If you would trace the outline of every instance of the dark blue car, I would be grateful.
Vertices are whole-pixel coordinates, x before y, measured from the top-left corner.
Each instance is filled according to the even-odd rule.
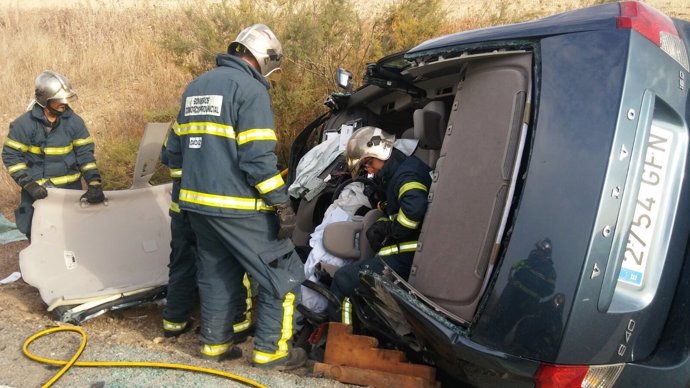
[[[690,252],[690,192],[688,156],[690,22],[670,18],[641,2],[622,2],[595,6],[525,23],[463,32],[434,39],[368,66],[364,86],[352,93],[336,93],[327,101],[333,110],[305,129],[293,146],[290,180],[294,182],[297,161],[316,143],[333,134],[371,124],[401,137],[418,140],[416,154],[434,169],[428,208],[409,280],[389,271],[379,274],[363,272],[355,307],[362,332],[373,334],[473,386],[576,387],[687,386],[690,381]],[[295,244],[303,249],[338,188],[325,179],[318,192],[300,196]],[[334,177],[343,164],[338,158],[320,176]]]

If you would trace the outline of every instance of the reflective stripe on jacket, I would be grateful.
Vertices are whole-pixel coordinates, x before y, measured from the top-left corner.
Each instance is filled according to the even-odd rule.
[[[227,54],[217,56],[218,67],[200,76],[189,84],[182,97],[182,105],[167,142],[169,165],[171,172],[181,178],[179,205],[181,209],[205,214],[238,217],[249,215],[253,212],[271,210],[273,204],[282,203],[288,201],[287,188],[278,170],[275,149],[277,140],[274,128],[273,114],[268,93],[268,85],[262,76],[241,59]]]
[[[12,177],[16,182],[32,180],[44,185],[49,181],[55,186],[63,186],[80,180],[82,175],[89,182],[95,179],[101,180],[94,155],[94,143],[82,119],[68,107],[52,127],[45,117],[41,106],[35,103],[31,110],[24,113],[11,123],[7,138],[3,141],[2,160]]]
[[[408,242],[403,242],[381,248],[377,254],[380,256],[389,256],[407,252],[415,252],[418,246],[418,241],[410,241]]]

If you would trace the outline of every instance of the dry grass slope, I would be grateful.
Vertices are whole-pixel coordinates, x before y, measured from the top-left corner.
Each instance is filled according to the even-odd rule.
[[[0,0],[0,52],[5,53],[0,76],[0,90],[6,91],[0,101],[0,139],[5,139],[11,121],[24,111],[33,93],[33,80],[42,70],[53,69],[68,76],[79,93],[79,100],[73,107],[85,120],[96,141],[96,155],[108,188],[124,188],[129,184],[138,142],[145,123],[161,117],[169,117],[176,109],[180,93],[191,77],[186,71],[174,65],[174,57],[160,44],[166,32],[182,28],[179,24],[184,18],[184,1],[147,2],[106,0],[78,0],[53,3],[47,9],[44,1],[24,0]],[[473,0],[458,7],[456,2],[444,1],[443,6],[451,17],[446,25],[438,26],[438,32],[449,32],[522,21],[593,4],[595,0],[540,1],[527,0],[509,1]],[[3,167],[0,173],[0,209],[10,209],[18,200],[18,189]],[[674,16],[690,19],[690,8],[685,0],[655,0],[648,3]],[[363,15],[374,16],[386,11],[385,6],[402,0],[359,4]],[[323,96],[313,96],[314,90],[303,90],[293,87],[294,98],[308,95],[318,102]],[[335,67],[327,58],[313,58],[323,61],[324,66]],[[301,128],[281,128],[289,134],[293,134]]]
[[[189,77],[174,65],[169,53],[162,49],[159,43],[162,30],[170,27],[170,13],[155,9],[130,9],[124,12],[104,9],[75,8],[58,10],[3,8],[0,12],[0,50],[5,53],[0,80],[0,89],[7,91],[0,103],[0,137],[4,140],[11,121],[24,111],[32,96],[34,77],[45,69],[52,69],[68,76],[80,96],[74,108],[84,119],[96,141],[99,165],[107,177],[122,179],[133,171],[134,153],[149,113],[177,107],[180,94]],[[3,169],[0,188],[0,200],[15,202],[18,188]],[[120,152],[108,152],[111,146]],[[130,153],[116,158],[118,153]]]

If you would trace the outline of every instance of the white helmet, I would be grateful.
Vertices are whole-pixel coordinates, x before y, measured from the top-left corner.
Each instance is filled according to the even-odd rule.
[[[394,146],[395,136],[386,132],[379,128],[371,126],[365,126],[356,131],[348,141],[346,148],[346,156],[349,169],[353,177],[357,176],[363,160],[370,157],[373,157],[384,161],[390,158]]]
[[[228,48],[228,53],[239,53],[245,48],[252,54],[259,64],[261,73],[264,77],[268,77],[273,72],[280,69],[281,62],[283,57],[282,52],[282,45],[270,28],[263,24],[255,24],[246,28],[240,32],[235,40],[231,42]]]
[[[76,91],[72,88],[68,79],[64,76],[58,73],[47,70],[38,75],[35,81],[35,100],[40,106],[45,108],[47,105],[49,100],[58,100],[60,103],[69,104],[77,95]]]

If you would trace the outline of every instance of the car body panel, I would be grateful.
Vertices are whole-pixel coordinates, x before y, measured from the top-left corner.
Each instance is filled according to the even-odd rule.
[[[619,14],[619,3],[611,3],[598,6],[576,10],[533,21],[515,24],[492,27],[460,32],[429,40],[411,49],[406,53],[405,58],[412,58],[424,55],[430,52],[440,51],[446,48],[456,48],[460,45],[498,41],[503,41],[513,39],[530,39],[577,32],[611,29],[615,28],[615,19]]]
[[[477,341],[486,338],[486,342],[506,351],[514,347],[524,348],[526,356],[554,361],[564,326],[549,333],[554,337],[537,346],[531,346],[535,340],[526,332],[524,338],[515,338],[504,344],[504,339],[519,321],[533,316],[535,312],[529,311],[517,303],[521,296],[504,293],[510,274],[510,269],[525,260],[537,241],[550,237],[553,245],[553,269],[556,274],[554,294],[563,294],[564,304],[558,312],[543,310],[542,314],[557,314],[561,317],[543,317],[543,322],[554,320],[567,322],[580,277],[572,275],[582,273],[583,259],[586,255],[608,163],[620,101],[620,90],[613,85],[620,84],[627,54],[622,36],[627,32],[615,31],[605,34],[588,32],[547,38],[541,41],[541,62],[540,93],[528,172],[521,195],[513,230],[489,301],[476,326]],[[496,310],[500,299],[516,298],[510,311]],[[495,331],[498,320],[511,320],[501,324],[507,331],[500,333]],[[612,85],[604,88],[592,88],[591,85]],[[580,82],[584,77],[593,82]],[[576,98],[583,94],[588,98]]]
[[[655,158],[643,155],[647,136],[652,143],[655,132],[662,130],[676,138],[665,145],[674,144],[676,151],[669,163],[667,181],[675,180],[679,185],[687,168],[687,121],[682,118],[687,93],[679,89],[677,80],[673,75],[678,74],[678,65],[668,57],[639,54],[657,49],[649,41],[634,33],[630,37],[631,52],[639,53],[628,59],[624,96],[620,109],[617,138],[612,148],[608,180],[603,186],[599,217],[592,231],[592,239],[580,285],[574,299],[581,302],[575,305],[559,358],[559,362],[572,363],[589,356],[591,363],[612,363],[644,359],[653,351],[663,328],[664,320],[658,318],[667,315],[687,242],[688,230],[686,221],[676,225],[677,202],[679,196],[688,195],[687,188],[677,188],[676,198],[666,198],[657,204],[668,213],[668,217],[662,220],[657,232],[664,235],[657,244],[660,250],[648,260],[657,262],[649,267],[641,291],[639,305],[634,300],[626,301],[626,285],[618,281],[623,254],[631,232],[630,223],[634,222],[632,212],[626,213],[626,201],[634,200],[637,190],[635,174],[642,174],[643,181],[649,173],[657,174],[647,164]],[[640,152],[639,160],[628,168],[620,151],[625,147],[631,151],[630,161],[636,160],[636,153]],[[582,345],[583,340],[599,345],[586,350]],[[597,330],[586,330],[587,322],[597,322]],[[594,276],[593,271],[596,263],[602,276]],[[610,225],[612,229],[610,237],[606,235],[606,228]],[[621,171],[616,171],[616,164],[623,164]],[[620,198],[613,195],[614,191],[621,192]],[[664,248],[665,239],[673,240]],[[674,189],[670,186],[666,193],[672,193]],[[636,166],[643,166],[640,171],[635,171]],[[637,139],[632,139],[633,134],[638,134]],[[662,73],[670,76],[659,77]]]
[[[536,361],[503,352],[481,344],[469,336],[469,332],[446,318],[442,314],[417,300],[419,296],[404,290],[412,288],[396,276],[392,279],[365,271],[361,277],[362,284],[368,285],[362,289],[362,296],[370,301],[379,300],[378,306],[386,307],[374,313],[380,316],[390,314],[401,318],[400,322],[405,322],[421,348],[424,356],[449,374],[458,377],[477,386],[495,386],[532,387],[533,383],[531,379],[540,364]]]

